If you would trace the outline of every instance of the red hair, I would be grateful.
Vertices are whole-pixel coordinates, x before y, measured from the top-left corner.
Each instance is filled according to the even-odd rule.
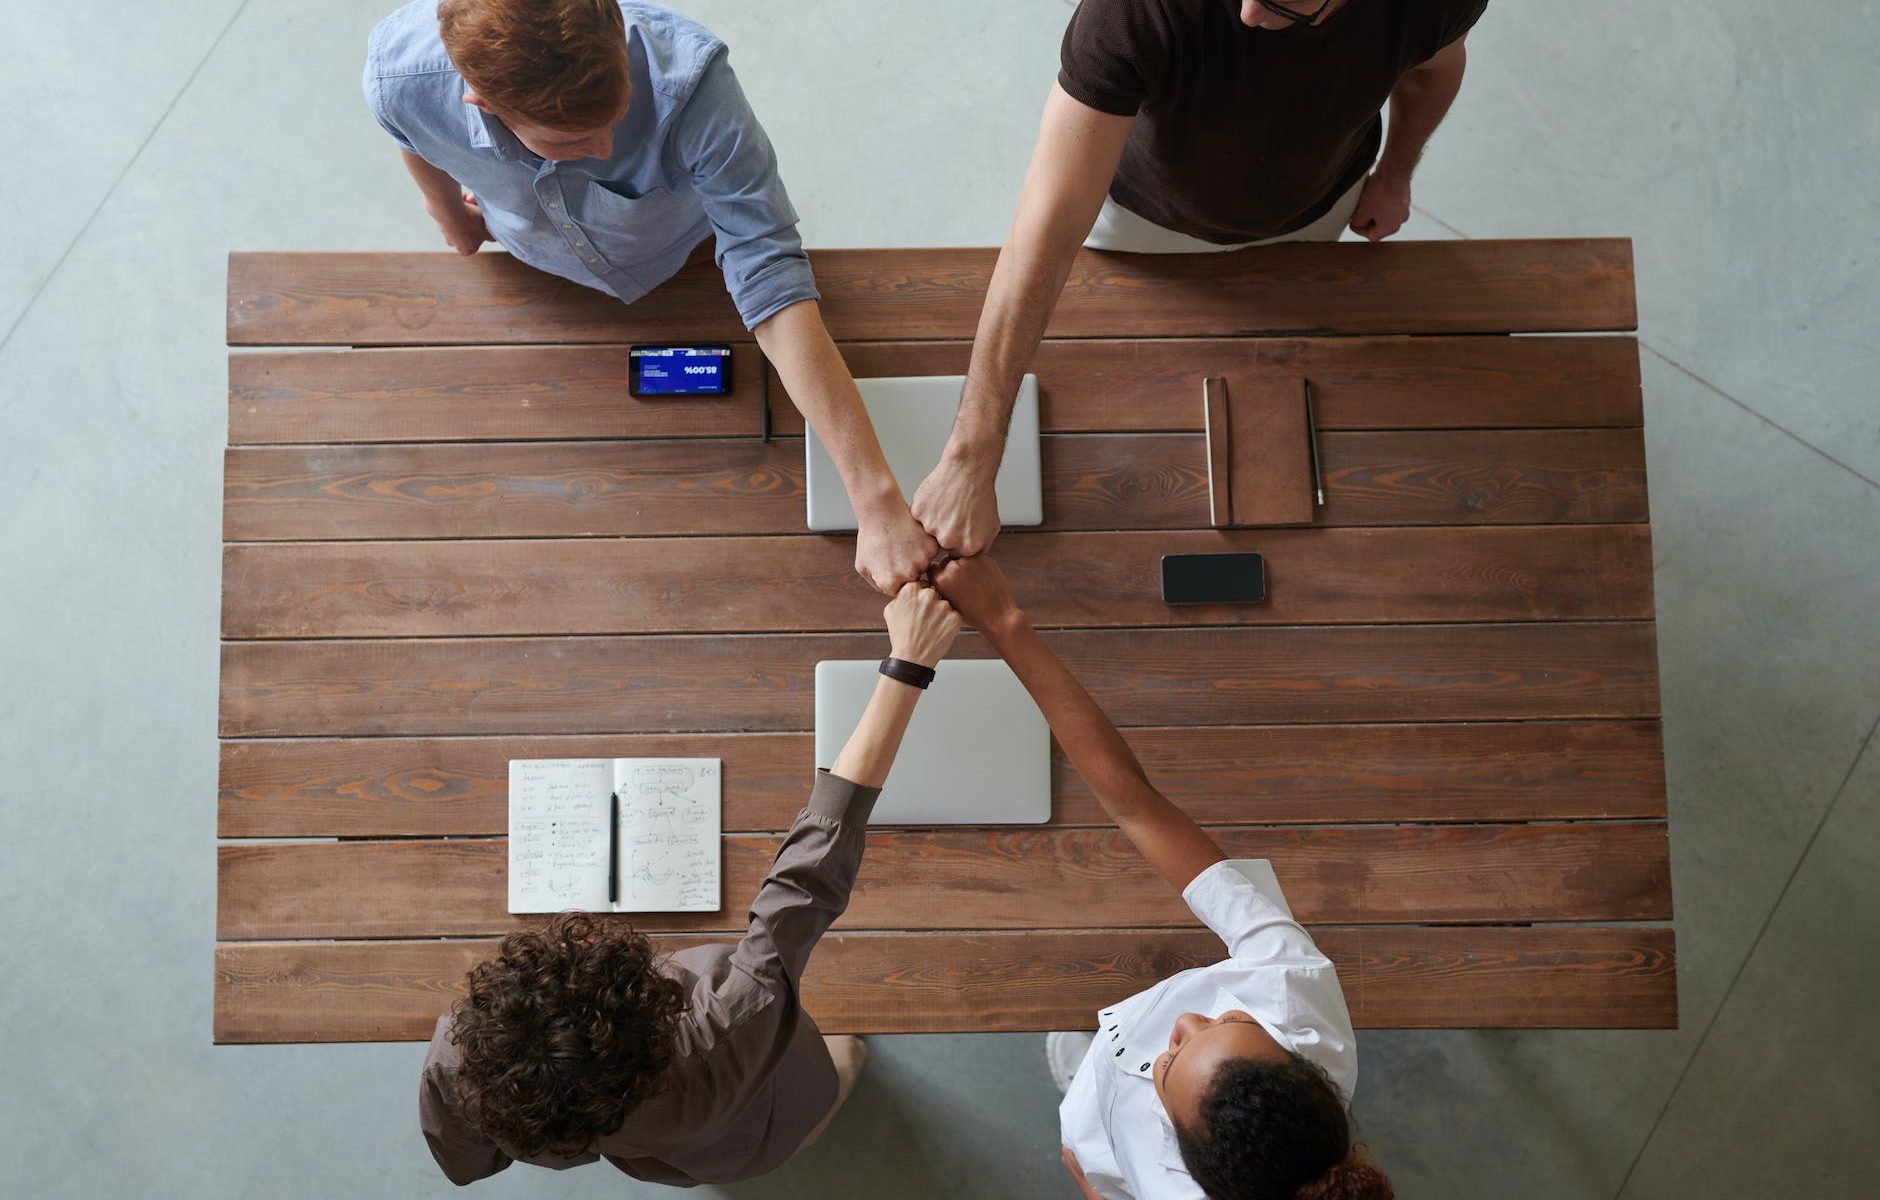
[[[624,18],[615,0],[439,0],[438,15],[443,45],[465,80],[492,108],[562,132],[583,132],[612,124],[623,114],[632,95]]]

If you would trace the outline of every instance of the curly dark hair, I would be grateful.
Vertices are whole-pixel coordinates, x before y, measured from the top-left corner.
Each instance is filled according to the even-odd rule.
[[[1392,1200],[1395,1194],[1387,1177],[1352,1142],[1349,1116],[1337,1087],[1321,1067],[1295,1052],[1282,1062],[1238,1058],[1222,1065],[1208,1081],[1199,1105],[1198,1129],[1190,1130],[1175,1122],[1176,1142],[1185,1166],[1210,1200]]]
[[[598,1138],[616,1131],[638,1105],[661,1091],[674,1050],[677,1021],[688,1005],[683,984],[666,974],[648,937],[625,927],[607,928],[587,915],[564,912],[538,928],[505,936],[497,956],[469,972],[467,994],[454,1005],[450,1039],[461,1051],[455,1091],[466,1118],[498,1143],[524,1158],[546,1152],[571,1156],[589,1150]]]

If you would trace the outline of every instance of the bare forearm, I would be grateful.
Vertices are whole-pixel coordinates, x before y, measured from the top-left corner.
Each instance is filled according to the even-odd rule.
[[[1404,75],[1392,91],[1388,136],[1377,166],[1379,172],[1409,178],[1430,138],[1441,123],[1459,92],[1466,63],[1466,56],[1461,43],[1456,43],[1435,60]]]
[[[758,325],[752,332],[800,412],[829,452],[859,517],[884,507],[905,506],[897,483],[885,459],[853,379],[821,320],[819,305],[811,299],[787,307]]]
[[[995,630],[981,630],[1006,659],[1045,716],[1054,736],[1104,808],[1145,858],[1175,887],[1182,890],[1195,876],[1225,856],[1210,835],[1152,786],[1134,754],[1102,709],[1061,663],[1021,613]]]
[[[866,787],[882,787],[885,782],[921,693],[920,689],[882,676],[861,720],[831,768],[832,774]]]
[[[1094,223],[1119,162],[1133,119],[1090,110],[1054,84],[1047,100],[1013,225],[998,258],[977,329],[966,385],[949,452],[999,458],[1017,387],[1048,325],[1078,249]]]
[[[976,333],[951,450],[997,461],[1002,455],[1005,436],[1018,387],[1044,334],[1089,222],[1078,229],[1025,228],[1022,216],[1000,252]]]
[[[1021,612],[999,629],[982,631],[1022,682],[1046,718],[1056,739],[1112,818],[1120,821],[1133,815],[1144,803],[1152,802],[1152,789],[1138,759],[1101,708],[1056,656]]]

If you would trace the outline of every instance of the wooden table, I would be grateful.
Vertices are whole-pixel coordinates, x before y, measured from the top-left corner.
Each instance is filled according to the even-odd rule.
[[[1510,336],[1634,328],[1630,243],[1592,240],[1279,246],[1211,257],[1080,256],[1039,356],[1047,525],[1003,535],[996,550],[1035,621],[1136,746],[1155,780],[1238,855],[1271,857],[1296,911],[1336,961],[1359,1026],[1670,1027],[1677,1012],[1637,348],[1630,336]],[[510,758],[655,753],[724,759],[724,911],[645,919],[670,946],[731,936],[810,780],[814,663],[880,653],[880,600],[851,573],[852,540],[805,533],[802,423],[774,378],[767,389],[777,437],[761,441],[764,371],[714,272],[692,269],[631,308],[485,252],[465,261],[446,254],[238,254],[231,259],[214,1037],[223,1042],[420,1039],[505,929],[505,765]],[[1222,951],[1119,835],[1060,756],[1050,826],[873,832],[851,908],[813,958],[806,1004],[832,1033],[1080,1028],[1098,1007]],[[818,251],[825,319],[857,376],[963,372],[994,250]],[[1312,529],[1210,530],[1200,380],[1311,377],[1329,497]],[[627,342],[662,339],[732,341],[738,392],[725,400],[636,402],[624,390]],[[1262,607],[1167,608],[1158,600],[1159,555],[1234,548],[1267,556],[1272,596]],[[955,656],[990,653],[969,633]]]

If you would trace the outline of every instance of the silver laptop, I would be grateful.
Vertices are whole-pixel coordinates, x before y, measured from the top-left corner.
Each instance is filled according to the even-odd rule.
[[[1046,720],[1009,667],[999,660],[951,660],[940,663],[936,678],[916,707],[870,825],[1035,824],[1047,821],[1051,814],[1050,735]],[[854,730],[879,680],[879,660],[824,660],[816,665],[815,748],[817,766],[830,767]]]
[[[856,380],[888,465],[908,500],[939,461],[952,427],[965,377],[961,376],[929,376]],[[1002,526],[1039,525],[1043,519],[1037,378],[1029,374],[1022,379],[1013,410],[1003,461],[994,483]],[[809,529],[817,531],[853,531],[858,526],[843,483],[825,447],[812,429],[805,438]]]

